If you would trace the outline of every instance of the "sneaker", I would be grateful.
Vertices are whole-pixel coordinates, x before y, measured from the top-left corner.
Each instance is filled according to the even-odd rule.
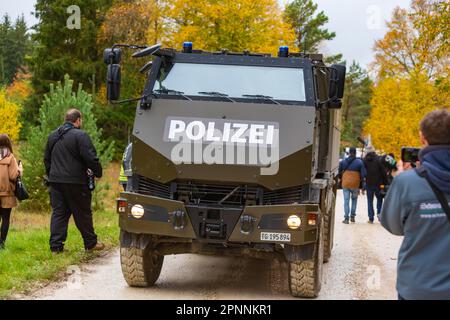
[[[369,220],[368,222],[369,224],[373,224],[374,223],[373,220]]]
[[[380,214],[377,214],[377,218],[379,222],[381,221],[381,217]]]
[[[0,250],[1,250],[5,249],[5,245],[4,242],[1,242],[0,245]]]
[[[350,220],[352,223],[355,223],[355,217],[351,217]]]
[[[345,224],[349,224],[349,220],[348,219],[344,219],[343,222]]]
[[[85,250],[88,251],[100,251],[104,249],[105,247],[106,246],[102,243],[101,242],[97,242],[95,246],[93,248]]]

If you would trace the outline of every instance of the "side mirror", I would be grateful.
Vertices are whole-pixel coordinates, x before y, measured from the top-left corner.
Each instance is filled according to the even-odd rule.
[[[120,59],[121,61],[121,49],[112,47],[114,48],[108,48],[104,50],[103,59],[104,57],[104,63],[107,64],[107,81],[106,85],[107,89],[107,101],[113,101],[118,100],[120,96],[121,74]]]
[[[120,64],[121,56],[121,50],[118,48],[113,48],[115,49],[109,48],[106,49],[104,51],[103,57],[105,65],[106,64]]]
[[[329,99],[334,100],[338,99],[342,99],[344,94],[345,81],[346,71],[346,66],[342,65],[335,64],[330,67],[331,71],[329,91]]]
[[[119,64],[110,64],[108,65],[107,74],[107,100],[110,101],[118,100],[120,96],[121,76],[121,68]]]

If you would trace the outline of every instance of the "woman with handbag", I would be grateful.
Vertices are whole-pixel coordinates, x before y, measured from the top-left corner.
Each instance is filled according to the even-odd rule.
[[[22,165],[18,164],[13,154],[11,139],[5,134],[0,134],[0,218],[1,222],[0,237],[0,249],[4,249],[10,222],[11,209],[17,206],[17,200],[15,196],[15,187],[18,177],[22,175],[23,171]]]

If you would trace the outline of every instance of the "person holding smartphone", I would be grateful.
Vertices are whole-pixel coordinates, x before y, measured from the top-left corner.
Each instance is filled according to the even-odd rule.
[[[450,214],[448,204],[450,200],[450,112],[445,109],[433,111],[427,114],[420,123],[420,138],[424,147],[417,156],[420,162],[418,170],[413,168],[406,170],[408,166],[399,165],[399,174],[395,176],[387,194],[381,213],[381,223],[390,233],[404,237],[398,256],[397,283],[398,299],[443,299],[448,300],[450,296]],[[409,159],[403,154],[403,161],[408,164],[412,167],[416,159]]]
[[[17,206],[17,200],[14,194],[15,188],[15,183],[19,175],[23,175],[23,169],[22,164],[17,162],[14,155],[11,141],[7,134],[0,134],[0,218],[1,222],[0,235],[0,250],[5,248],[5,244],[9,230],[11,213],[13,208]]]

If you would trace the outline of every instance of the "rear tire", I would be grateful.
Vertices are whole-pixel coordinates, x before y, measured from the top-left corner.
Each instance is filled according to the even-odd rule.
[[[121,266],[124,278],[128,285],[132,287],[148,287],[153,285],[158,279],[160,275],[164,259],[164,255],[159,255],[153,247],[151,242],[145,249],[141,249],[132,247],[127,248],[123,247],[120,248]]]
[[[319,235],[314,254],[314,259],[303,261],[297,261],[289,263],[289,285],[292,296],[306,298],[314,298],[318,296],[321,289],[322,274],[323,268],[323,237],[324,227],[322,222],[319,230]]]

